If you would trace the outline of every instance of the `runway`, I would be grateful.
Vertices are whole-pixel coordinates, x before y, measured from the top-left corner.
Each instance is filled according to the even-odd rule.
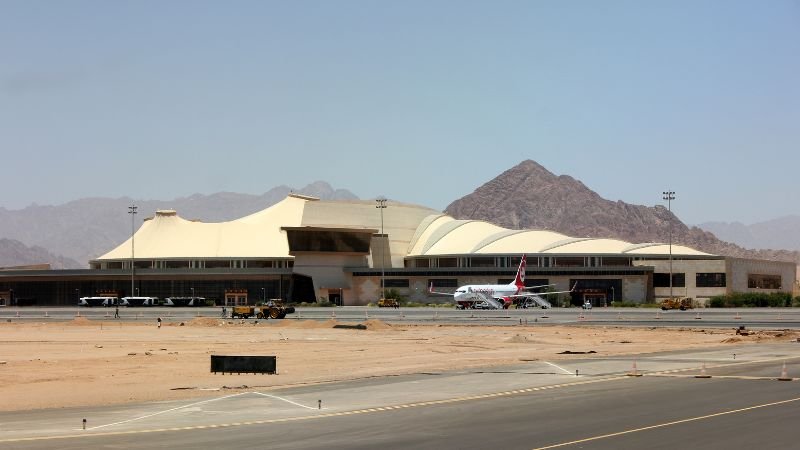
[[[795,376],[800,374],[800,342],[788,342],[766,345],[741,345],[721,349],[660,353],[625,357],[554,361],[537,361],[485,371],[475,370],[415,374],[271,391],[232,390],[201,401],[162,402],[108,407],[0,413],[0,448],[38,449],[43,448],[284,448],[288,449],[343,448],[568,448],[601,449],[640,448],[736,448],[783,449],[795,447],[800,434],[796,423],[800,406],[800,390]],[[84,417],[87,421],[86,431],[81,428]],[[792,381],[778,381],[784,375]]]

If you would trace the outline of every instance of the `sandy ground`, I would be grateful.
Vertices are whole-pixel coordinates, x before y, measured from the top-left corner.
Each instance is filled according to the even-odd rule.
[[[97,322],[80,318],[73,321],[57,323],[0,323],[0,410],[5,411],[123,403],[214,396],[226,390],[275,388],[378,376],[515,364],[522,361],[598,357],[728,345],[735,343],[783,340],[796,338],[794,333],[764,332],[746,337],[735,336],[732,330],[677,330],[604,327],[526,326],[513,327],[389,325],[379,321],[368,321],[366,330],[333,328],[336,322],[288,321],[250,324],[218,319],[195,319],[185,324],[165,324],[159,330],[155,325]],[[210,373],[210,356],[219,355],[277,355],[278,375],[224,375]],[[597,352],[589,354],[561,354],[565,352]]]

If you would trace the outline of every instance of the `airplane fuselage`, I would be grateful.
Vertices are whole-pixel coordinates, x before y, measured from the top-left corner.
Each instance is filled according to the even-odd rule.
[[[520,289],[514,285],[465,285],[458,288],[453,295],[455,301],[460,301],[475,300],[477,293],[492,297],[496,299],[502,299],[510,295],[517,295]]]

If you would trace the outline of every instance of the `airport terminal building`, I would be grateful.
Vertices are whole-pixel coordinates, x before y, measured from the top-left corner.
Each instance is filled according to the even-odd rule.
[[[577,289],[553,302],[579,304],[588,299],[599,307],[612,301],[655,302],[670,295],[694,298],[701,303],[712,296],[735,292],[792,292],[796,275],[795,263],[729,258],[705,253],[685,246],[660,243],[632,243],[614,239],[577,238],[546,230],[511,230],[478,220],[458,220],[427,207],[389,201],[327,201],[291,193],[282,201],[259,212],[229,222],[209,223],[185,220],[172,210],[157,211],[125,242],[89,263],[89,270],[0,270],[0,304],[74,305],[81,296],[101,295],[170,297],[179,296],[205,297],[220,305],[253,304],[263,299],[282,298],[295,303],[327,301],[340,305],[365,305],[381,297],[381,283],[416,302],[444,302],[448,299],[428,294],[431,284],[438,291],[452,291],[460,285],[506,283],[512,280],[522,254],[527,255],[526,285],[554,284],[557,291],[568,290],[577,282]]]

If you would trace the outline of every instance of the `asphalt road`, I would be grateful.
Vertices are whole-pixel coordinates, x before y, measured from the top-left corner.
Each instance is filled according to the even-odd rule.
[[[690,327],[734,328],[744,324],[748,328],[783,329],[800,329],[800,308],[759,308],[674,310],[664,311],[654,308],[597,308],[587,311],[577,308],[486,310],[456,310],[452,308],[414,308],[386,309],[374,307],[337,307],[333,308],[298,308],[296,313],[287,316],[286,320],[326,320],[333,319],[346,322],[362,322],[373,318],[396,324],[407,323],[424,324],[441,323],[467,325],[471,324],[509,326],[524,324],[553,324]],[[78,315],[94,320],[114,320],[114,308],[91,308],[71,307],[51,308],[39,307],[11,308],[0,308],[0,320],[11,321],[57,321],[72,320]],[[220,318],[221,308],[163,307],[123,308],[119,309],[122,321],[155,321],[158,316],[166,322],[181,322],[197,317]],[[260,324],[267,326],[275,320],[261,320]]]
[[[796,448],[800,435],[800,389],[794,375],[800,374],[800,342],[787,342],[779,344],[639,355],[636,376],[632,376],[631,357],[550,362],[540,361],[487,371],[457,371],[372,379],[267,392],[247,391],[223,392],[208,400],[155,403],[98,408],[33,411],[0,414],[0,448],[38,449],[131,448],[220,448],[233,449],[266,448],[296,449],[365,448],[402,449],[412,448],[507,449],[557,448],[608,449],[641,448],[656,449],[695,448],[728,450],[734,448],[777,449]],[[80,420],[89,417],[87,430],[81,430]],[[791,381],[777,380],[787,374]],[[711,378],[695,378],[703,373]]]

